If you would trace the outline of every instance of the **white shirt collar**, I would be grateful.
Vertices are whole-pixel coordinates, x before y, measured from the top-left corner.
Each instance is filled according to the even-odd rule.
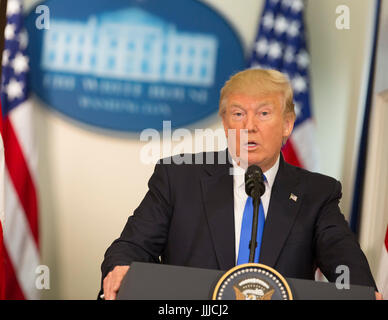
[[[269,187],[272,189],[273,184],[277,174],[279,166],[280,160],[280,153],[279,155],[276,162],[275,163],[270,169],[263,173],[265,176],[267,180]]]
[[[232,159],[233,168],[234,172],[234,182],[236,186],[240,187],[245,184],[245,170],[236,163],[234,159]],[[273,184],[277,173],[278,171],[280,160],[280,155],[279,155],[276,162],[275,163],[270,169],[263,173],[265,176],[268,183],[269,188],[272,189]]]

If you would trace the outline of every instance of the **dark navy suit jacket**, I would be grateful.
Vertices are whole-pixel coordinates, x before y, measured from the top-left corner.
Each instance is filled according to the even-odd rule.
[[[203,157],[204,163],[207,155],[215,156],[215,164],[174,164],[174,159],[167,165],[165,160],[155,166],[155,170],[149,181],[149,190],[140,205],[129,219],[120,237],[112,243],[106,252],[102,267],[102,279],[117,265],[128,265],[133,261],[137,261],[225,270],[232,268],[236,264],[234,214],[233,176],[228,173],[232,163],[218,164],[219,155],[225,156],[226,151],[218,153],[198,154],[189,157],[193,160]],[[281,155],[279,167],[273,186],[263,234],[260,262],[275,269],[285,277],[313,279],[317,266],[330,281],[334,282],[339,275],[335,272],[338,265],[348,266],[350,271],[350,283],[376,287],[367,260],[340,210],[338,205],[341,197],[341,184],[333,178],[292,166],[286,163]]]

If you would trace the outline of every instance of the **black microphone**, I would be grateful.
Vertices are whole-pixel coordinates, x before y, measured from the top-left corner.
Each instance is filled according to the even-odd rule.
[[[259,198],[263,195],[265,191],[265,187],[263,177],[263,173],[260,167],[256,165],[252,165],[250,166],[249,166],[245,174],[245,190],[248,196],[252,197],[253,198]]]
[[[257,239],[258,220],[260,201],[260,197],[264,194],[265,190],[263,175],[261,168],[255,165],[250,165],[245,174],[245,190],[248,196],[252,197],[253,201],[253,216],[252,225],[251,240],[249,244],[250,252],[249,259],[249,263],[253,263],[255,256],[255,252],[257,245]]]

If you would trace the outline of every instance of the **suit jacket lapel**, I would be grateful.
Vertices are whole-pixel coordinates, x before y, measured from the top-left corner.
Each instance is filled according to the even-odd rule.
[[[281,155],[278,172],[273,185],[271,193],[271,197],[265,224],[263,234],[260,258],[260,262],[273,268],[285,243],[299,210],[302,200],[302,195],[299,186],[299,180],[293,169],[284,161]]]
[[[210,176],[203,177],[201,180],[204,203],[205,210],[209,226],[214,248],[219,266],[220,270],[226,270],[232,268],[235,264],[235,241],[234,216],[233,176],[229,174],[229,168],[233,167],[229,163],[221,165],[205,165],[205,169]]]

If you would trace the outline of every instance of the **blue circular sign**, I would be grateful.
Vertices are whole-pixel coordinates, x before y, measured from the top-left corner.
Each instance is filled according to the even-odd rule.
[[[218,110],[219,91],[229,76],[244,67],[244,56],[242,46],[235,32],[219,14],[201,2],[193,0],[96,0],[92,2],[85,0],[75,0],[59,1],[50,0],[40,3],[40,10],[32,10],[26,20],[26,27],[29,37],[28,53],[30,58],[30,87],[47,105],[76,120],[95,126],[119,131],[138,132],[146,128],[162,129],[163,121],[170,120],[172,127],[180,127],[195,122]]]

